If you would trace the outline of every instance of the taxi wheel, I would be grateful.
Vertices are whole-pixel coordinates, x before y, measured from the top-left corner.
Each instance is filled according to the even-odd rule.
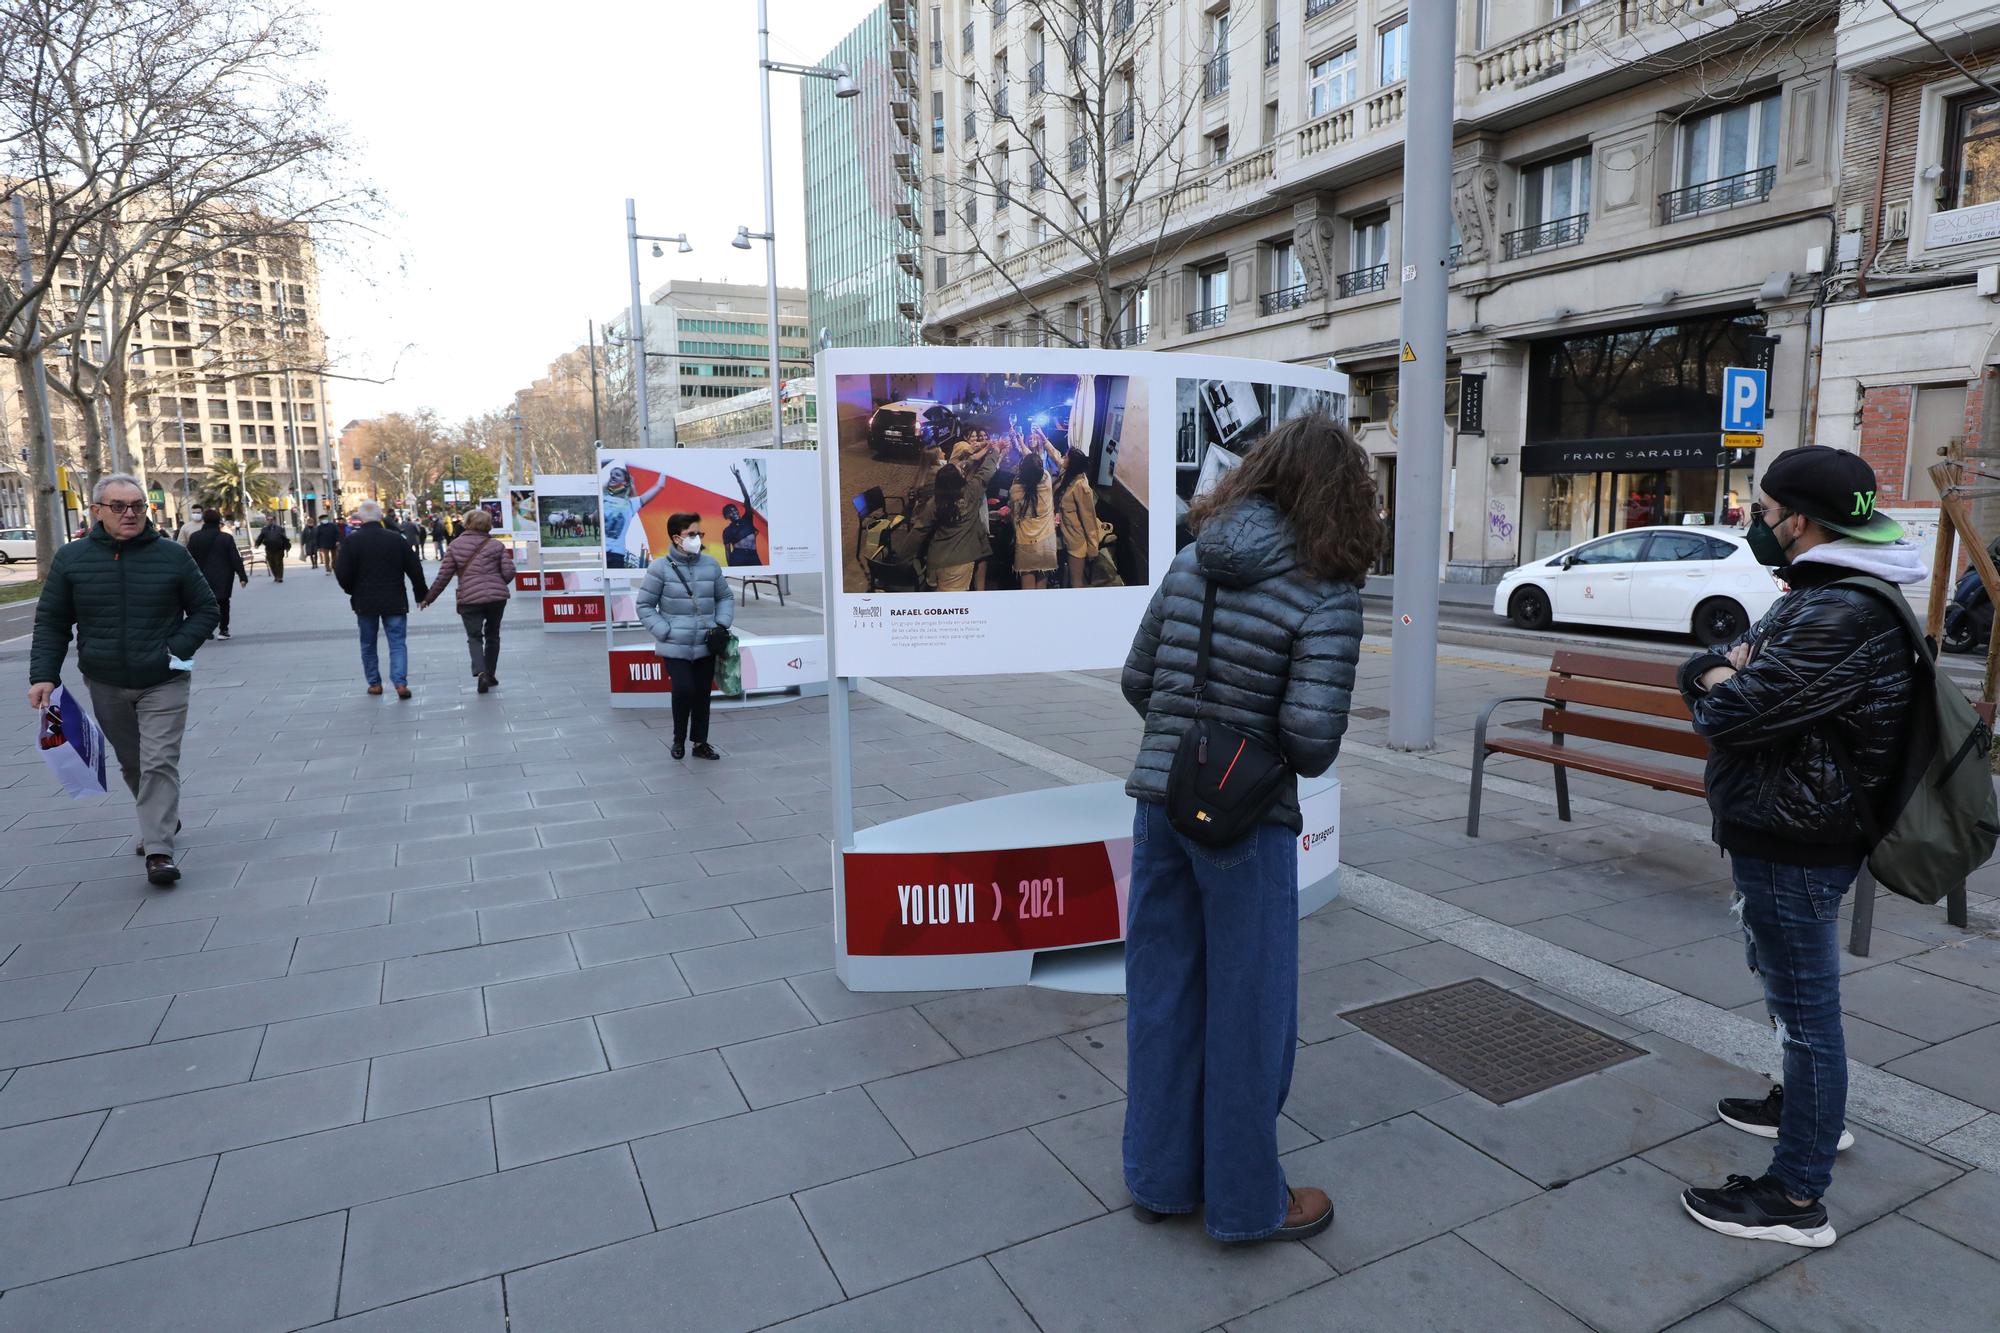
[[[1552,622],[1552,608],[1547,595],[1540,587],[1529,586],[1521,589],[1514,594],[1509,603],[1509,616],[1513,624],[1522,629],[1538,631],[1547,629]]]
[[[1741,606],[1728,598],[1715,598],[1704,602],[1696,608],[1692,624],[1693,636],[1704,646],[1712,647],[1730,642],[1742,634],[1750,626],[1747,615]]]

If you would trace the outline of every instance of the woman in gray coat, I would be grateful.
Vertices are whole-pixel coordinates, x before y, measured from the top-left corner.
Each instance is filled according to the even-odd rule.
[[[700,520],[697,514],[681,512],[668,516],[669,553],[651,562],[636,597],[637,615],[656,641],[656,653],[663,659],[670,679],[674,730],[671,756],[682,760],[690,738],[697,758],[719,760],[721,756],[708,742],[709,713],[716,661],[706,641],[711,629],[732,625],[735,602],[726,578],[717,560],[703,553]]]
[[[1297,840],[1302,828],[1294,781],[1288,783],[1260,826],[1227,846],[1205,846],[1179,835],[1165,814],[1168,777],[1177,746],[1197,715],[1245,733],[1279,756],[1293,775],[1318,776],[1334,762],[1345,727],[1362,630],[1359,590],[1383,538],[1368,457],[1333,420],[1319,416],[1289,422],[1270,435],[1189,510],[1196,541],[1178,554],[1149,606],[1123,671],[1122,692],[1145,720],[1141,750],[1125,790],[1137,800],[1126,943],[1128,1007],[1128,1104],[1124,1135],[1124,1174],[1140,1221],[1202,1209],[1208,1234],[1222,1241],[1301,1240],[1329,1226],[1334,1207],[1322,1189],[1288,1187],[1277,1152],[1276,1123],[1288,1093],[1297,1034]],[[1193,680],[1208,585],[1217,589],[1207,688],[1197,705]]]

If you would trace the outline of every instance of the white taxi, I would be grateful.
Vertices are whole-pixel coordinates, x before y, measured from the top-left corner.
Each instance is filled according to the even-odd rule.
[[[1541,630],[1560,622],[1689,633],[1706,646],[1733,640],[1767,611],[1785,589],[1769,569],[1756,562],[1740,529],[1709,526],[1656,526],[1635,528],[1585,542],[1509,571],[1495,588],[1494,613],[1524,629]]]
[[[36,555],[34,530],[27,528],[0,528],[0,564],[7,564],[17,560],[33,561]]]

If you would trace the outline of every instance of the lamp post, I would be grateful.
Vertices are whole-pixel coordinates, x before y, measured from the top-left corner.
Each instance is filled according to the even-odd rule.
[[[769,366],[773,447],[782,447],[780,337],[779,306],[775,244],[775,214],[773,176],[773,151],[770,100],[770,75],[773,71],[808,78],[820,78],[834,81],[836,98],[851,99],[860,92],[846,66],[824,67],[775,62],[769,58],[768,0],[758,0],[758,45],[762,139],[764,230],[756,234],[741,226],[733,243],[734,248],[749,249],[752,238],[766,241],[767,270]]]
[[[633,351],[632,364],[634,374],[640,448],[650,448],[651,444],[645,339],[638,267],[638,242],[643,239],[653,242],[652,253],[655,258],[663,256],[662,242],[675,242],[679,253],[689,253],[693,248],[684,233],[671,236],[644,235],[637,232],[634,199],[626,198],[625,205],[630,291],[630,306],[627,344]]]

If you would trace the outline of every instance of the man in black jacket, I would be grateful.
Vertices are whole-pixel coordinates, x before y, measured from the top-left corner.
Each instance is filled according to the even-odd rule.
[[[384,527],[382,507],[373,500],[363,502],[355,512],[362,526],[340,543],[333,562],[338,583],[349,595],[359,629],[361,657],[369,695],[380,696],[383,691],[377,653],[378,631],[386,628],[390,654],[390,677],[399,699],[409,700],[406,635],[409,604],[403,588],[405,578],[419,602],[427,591],[420,559],[400,533]]]
[[[1732,1126],[1778,1142],[1769,1170],[1757,1180],[1735,1174],[1722,1187],[1685,1190],[1682,1204],[1697,1223],[1724,1234],[1823,1248],[1836,1240],[1822,1202],[1837,1151],[1854,1142],[1844,1125],[1847,1077],[1839,989],[1838,915],[1866,855],[1863,810],[1876,811],[1899,771],[1914,693],[1914,650],[1897,611],[1882,599],[1891,593],[1841,582],[1859,574],[1902,585],[1922,580],[1926,565],[1893,520],[1876,512],[1874,471],[1857,455],[1812,445],[1782,454],[1765,468],[1747,535],[1754,555],[1779,571],[1791,589],[1757,625],[1725,651],[1702,652],[1683,666],[1679,681],[1697,729],[1711,745],[1705,781],[1718,841],[1729,853],[1751,970],[1760,977],[1783,1052],[1783,1082],[1762,1099],[1724,1098],[1717,1113]]]
[[[332,512],[328,510],[316,527],[314,544],[316,552],[326,572],[330,574],[334,571],[336,552],[343,539],[344,530]]]

